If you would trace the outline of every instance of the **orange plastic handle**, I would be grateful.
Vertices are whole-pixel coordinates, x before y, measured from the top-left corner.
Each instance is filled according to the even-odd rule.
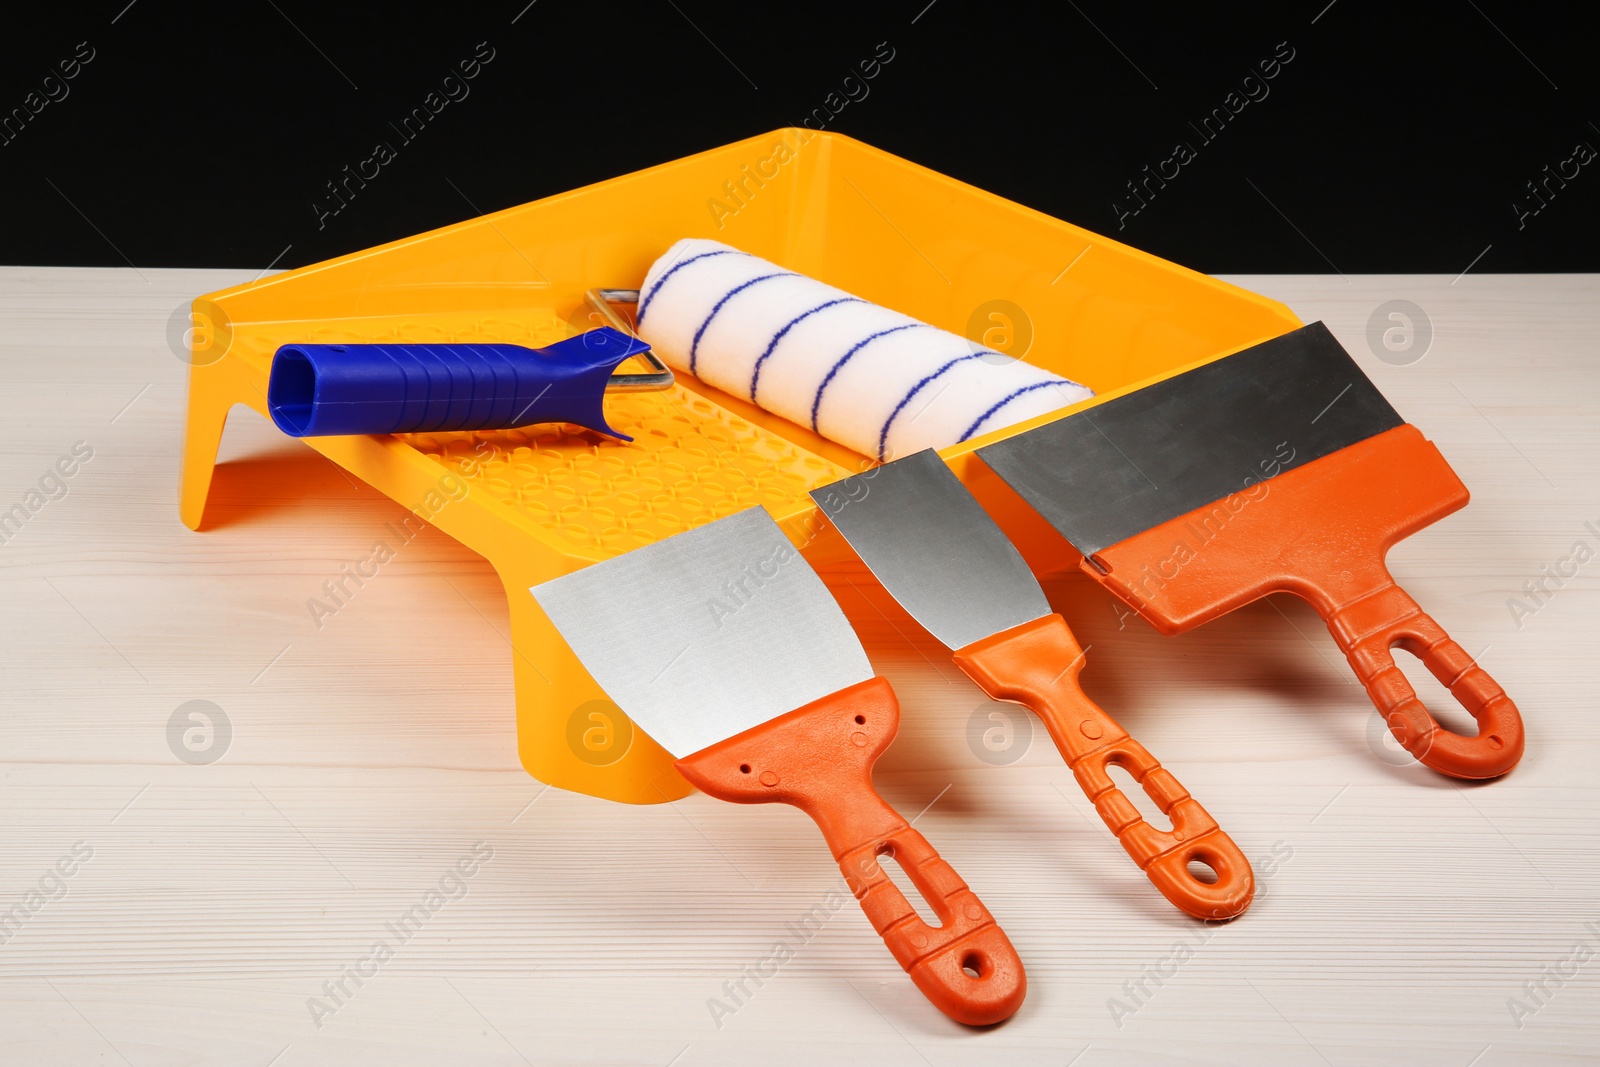
[[[1520,712],[1498,684],[1394,582],[1383,561],[1392,544],[1467,504],[1468,491],[1436,448],[1415,426],[1402,425],[1290,470],[1207,508],[1174,518],[1102,550],[1081,567],[1164,633],[1180,633],[1275,591],[1294,593],[1314,605],[1398,740],[1427,767],[1459,778],[1486,779],[1506,773],[1520,760],[1525,744]],[[1390,654],[1395,646],[1416,655],[1477,721],[1476,736],[1457,735],[1442,727],[1423,705]]]
[[[936,850],[875,792],[871,767],[897,734],[900,707],[887,680],[874,678],[839,691],[677,761],[676,767],[690,782],[711,796],[735,803],[783,802],[804,810],[819,826],[854,896],[893,955],[927,998],[946,1015],[968,1025],[991,1025],[1012,1016],[1026,996],[1026,974],[1013,946],[984,905]],[[926,924],[878,863],[886,855],[896,859],[940,920],[938,928]]]
[[[1520,712],[1502,688],[1383,570],[1383,583],[1372,591],[1342,605],[1327,616],[1327,626],[1398,741],[1422,763],[1441,772],[1465,779],[1491,778],[1507,772],[1520,758],[1525,744]],[[1443,729],[1423,704],[1408,679],[1396,665],[1391,650],[1397,646],[1417,657],[1478,722],[1478,736],[1468,737]]]
[[[1081,647],[1061,616],[1053,614],[977,641],[955,652],[954,660],[991,698],[1023,704],[1042,719],[1082,789],[1128,853],[1171,904],[1200,919],[1232,919],[1247,909],[1255,891],[1252,867],[1239,848],[1205,810],[1153,756],[1083,692],[1078,679],[1085,660]],[[1173,823],[1172,831],[1159,831],[1146,820],[1106,773],[1112,763],[1128,770]],[[1202,881],[1189,870],[1189,862],[1199,860],[1218,876],[1212,884]]]

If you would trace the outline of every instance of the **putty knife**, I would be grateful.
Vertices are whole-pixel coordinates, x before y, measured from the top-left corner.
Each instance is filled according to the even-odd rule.
[[[1394,543],[1467,504],[1468,492],[1433,444],[1404,422],[1320,321],[978,450],[977,454],[1085,555],[1081,567],[1165,634],[1182,632],[1273,592],[1292,592],[1314,605],[1399,742],[1421,762],[1437,771],[1463,778],[1492,778],[1514,767],[1525,747],[1520,713],[1498,684],[1391,578],[1383,558]],[[1475,738],[1449,732],[1435,722],[1392,657],[1395,646],[1416,655],[1478,722]]]
[[[679,772],[708,795],[736,803],[784,802],[802,809],[817,823],[860,905],[897,960],[933,1004],[959,1022],[984,1026],[1011,1016],[1026,996],[1026,976],[1013,947],[983,904],[932,846],[875,792],[871,767],[896,735],[900,709],[889,683],[874,675],[858,639],[827,588],[764,509],[755,507],[531,588],[533,595],[598,683],[634,722],[674,755]],[[939,918],[939,927],[928,926],[878,864],[882,856],[897,860]]]
[[[1078,677],[1084,665],[1084,652],[1061,616],[1052,612],[1040,586],[1014,546],[931,448],[810,492],[812,497],[886,588],[920,624],[954,652],[953,661],[993,698],[1023,704],[1042,719],[1084,792],[1132,858],[1173,905],[1201,919],[1227,919],[1244,912],[1253,897],[1253,872],[1242,852],[1166,769],[1082,691]],[[1109,765],[1126,767],[1172,822],[1171,831],[1159,831],[1146,820],[1106,773]],[[1204,863],[1217,874],[1213,882],[1203,881],[1188,869],[1192,860]]]

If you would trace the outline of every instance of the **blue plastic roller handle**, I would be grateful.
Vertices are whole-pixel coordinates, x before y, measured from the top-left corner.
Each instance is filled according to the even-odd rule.
[[[269,378],[268,407],[274,423],[292,437],[504,429],[541,423],[568,422],[627,441],[632,439],[606,424],[602,403],[608,379],[620,363],[650,346],[612,327],[601,327],[539,349],[510,344],[288,344],[276,351]]]

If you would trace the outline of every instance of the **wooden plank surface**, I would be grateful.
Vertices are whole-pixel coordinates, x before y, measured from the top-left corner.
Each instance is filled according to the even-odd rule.
[[[1405,763],[1374,729],[1376,716],[1313,612],[1279,596],[1179,638],[1161,638],[1076,575],[1052,577],[1047,591],[1091,651],[1084,684],[1208,806],[1257,865],[1259,901],[1240,922],[1211,930],[1170,910],[1111,841],[1038,725],[1020,714],[1009,766],[978,759],[969,727],[995,709],[861,570],[831,576],[877,667],[899,690],[907,720],[877,780],[981,893],[1028,963],[1031,996],[1015,1020],[985,1033],[948,1023],[902,977],[854,906],[826,911],[837,873],[806,818],[791,809],[729,806],[702,797],[641,809],[543,788],[517,765],[504,595],[488,565],[434,530],[418,538],[319,629],[305,604],[400,509],[243,410],[229,424],[208,533],[186,531],[175,512],[185,368],[168,343],[169,317],[193,295],[249,278],[242,272],[0,269],[0,512],[37,490],[49,499],[0,549],[0,905],[37,904],[0,936],[0,1064],[651,1064],[1412,1064],[1451,1067],[1600,1062],[1599,720],[1593,710],[1600,562],[1588,562],[1530,614],[1507,602],[1600,531],[1600,278],[1588,276],[1234,278],[1328,324],[1399,410],[1437,443],[1474,494],[1472,506],[1395,548],[1394,573],[1512,693],[1529,721],[1528,755],[1506,781],[1468,786]],[[1427,354],[1406,366],[1381,362],[1366,339],[1373,310],[1392,298],[1414,301],[1432,324]],[[232,731],[219,760],[199,766],[174,755],[168,723],[195,700],[220,708]],[[394,954],[335,1000],[323,991],[384,937]],[[726,989],[782,941],[794,957],[737,1001]],[[442,883],[446,901],[403,943],[385,930]],[[93,454],[58,482],[48,474],[77,445]],[[446,875],[474,853],[471,878]]]

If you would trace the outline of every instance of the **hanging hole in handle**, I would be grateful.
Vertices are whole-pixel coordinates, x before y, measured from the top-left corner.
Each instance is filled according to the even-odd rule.
[[[866,720],[864,716],[859,714],[854,717],[855,724],[856,723],[859,725],[865,724]]]
[[[749,764],[741,764],[739,768],[740,772],[744,774],[749,774],[753,770]]]
[[[967,977],[975,979],[982,979],[989,973],[988,960],[980,953],[974,951],[966,953],[961,962],[961,969]]]
[[[1418,699],[1441,728],[1451,733],[1470,739],[1479,735],[1477,722],[1460,704],[1450,690],[1435,677],[1424,661],[1402,643],[1391,648],[1391,655],[1397,667],[1414,690]]]
[[[1189,875],[1198,882],[1208,885],[1215,885],[1218,881],[1220,876],[1216,869],[1204,859],[1197,856],[1189,859],[1186,866]]]
[[[886,842],[877,849],[876,854],[879,861],[879,867],[900,892],[923,922],[930,927],[939,928],[944,924],[930,904],[915,885],[896,855],[892,844]]]
[[[1156,802],[1139,783],[1130,771],[1116,760],[1107,760],[1105,769],[1112,782],[1138,811],[1143,819],[1159,832],[1170,833],[1173,828],[1170,818],[1162,812]]]

